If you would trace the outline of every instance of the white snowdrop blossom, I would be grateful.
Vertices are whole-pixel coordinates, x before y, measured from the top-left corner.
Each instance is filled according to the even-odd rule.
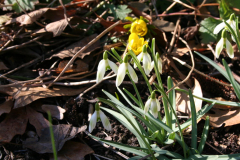
[[[223,49],[224,48],[226,48],[226,51],[229,57],[232,58],[234,57],[234,53],[233,48],[231,44],[228,40],[226,36],[226,30],[225,28],[222,32],[222,36],[218,43],[217,44],[215,50],[215,54],[216,58],[219,58],[219,56],[221,52]]]
[[[124,78],[125,78],[126,73],[128,72],[133,81],[136,83],[138,82],[138,78],[137,75],[131,65],[128,63],[127,56],[125,56],[122,63],[120,64],[117,75],[116,81],[116,85],[117,87],[122,83]]]
[[[103,57],[104,58],[100,61],[98,66],[97,71],[96,83],[99,83],[103,78],[105,74],[106,70],[111,68],[114,72],[116,75],[118,71],[118,69],[117,65],[113,62],[109,60],[106,52],[104,52]]]
[[[147,101],[144,108],[144,113],[146,114],[149,110],[150,107],[150,110],[153,116],[156,118],[158,117],[158,113],[160,110],[160,104],[158,100],[157,100],[155,96],[155,92],[153,91],[150,97]]]
[[[161,75],[162,73],[162,60],[159,54],[160,53],[156,53],[157,65],[158,69],[160,73]],[[154,61],[152,61],[151,64],[151,71],[154,67]]]
[[[236,34],[237,35],[236,23],[234,19],[234,14],[232,14],[228,20],[225,22],[228,23]],[[226,30],[227,28],[227,27],[225,23],[223,22],[219,24],[215,27],[215,28],[213,32],[214,34],[218,34],[221,30],[225,28]],[[233,41],[236,42],[236,41],[233,35],[231,35]]]
[[[100,110],[100,107],[96,102],[95,107],[95,111],[92,116],[90,120],[89,127],[89,132],[91,133],[94,128],[95,128],[97,121],[101,120],[103,125],[106,130],[111,131],[112,129],[110,122],[104,113]]]
[[[151,66],[151,56],[148,54],[147,49],[147,44],[143,45],[143,47],[142,51],[137,57],[138,61],[143,63],[143,68],[147,76],[148,75],[149,75],[152,69]],[[135,69],[137,67],[135,63],[134,66]]]

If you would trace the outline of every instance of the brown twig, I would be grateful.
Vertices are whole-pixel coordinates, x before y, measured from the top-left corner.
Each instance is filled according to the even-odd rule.
[[[85,46],[81,48],[81,50],[76,53],[68,63],[62,71],[53,82],[49,84],[48,88],[52,86],[54,82],[55,82],[63,75],[66,70],[74,61],[78,56],[80,54],[84,51],[90,46],[96,42],[98,40],[104,35],[107,33],[121,22],[119,21],[115,23],[106,29],[99,35]]]
[[[7,40],[9,41],[5,43],[4,46],[1,47],[0,52],[8,45],[11,43],[9,42],[12,42],[15,38],[23,29],[23,27],[21,27],[21,29],[11,38],[13,39]]]
[[[217,20],[221,19],[217,17],[215,17],[213,16],[208,14],[204,14],[192,12],[193,13],[179,12],[174,12],[176,13],[163,14],[159,14],[158,17],[163,17],[174,16],[185,15],[185,16],[187,15],[192,16],[190,15],[196,16],[194,15],[199,16],[211,17]]]
[[[195,10],[195,8],[186,4],[179,0],[173,0],[173,1],[178,3],[188,8]]]
[[[172,51],[174,44],[176,36],[175,36],[177,32],[179,24],[181,20],[181,17],[179,17],[176,23],[176,25],[174,31],[173,36],[171,40],[170,45],[167,51],[167,53],[170,53]]]
[[[62,0],[59,0],[59,2],[63,8],[64,12],[64,17],[70,27],[73,29],[73,27],[70,23],[68,19],[65,6],[63,4]]]
[[[217,83],[225,86],[232,87],[232,85],[227,83],[223,83],[205,74],[201,72],[196,69],[194,69],[195,72],[203,76],[208,78]],[[181,64],[185,66],[190,69],[193,68],[185,62],[175,57],[172,57],[173,59],[177,61]]]

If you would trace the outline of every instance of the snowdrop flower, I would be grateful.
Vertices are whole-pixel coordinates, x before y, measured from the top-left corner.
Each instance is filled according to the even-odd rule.
[[[123,63],[120,64],[117,75],[116,81],[116,85],[117,87],[122,83],[125,76],[127,72],[128,72],[133,81],[136,83],[138,82],[138,78],[134,70],[128,62],[127,55],[125,55],[123,59]]]
[[[160,73],[161,75],[162,73],[162,59],[160,57],[159,53],[156,53],[157,65],[158,69]],[[154,61],[152,61],[151,66],[151,71],[154,67]]]
[[[222,34],[221,38],[217,44],[215,50],[215,54],[216,58],[219,58],[219,56],[223,48],[226,48],[227,53],[231,59],[232,58],[234,57],[234,52],[231,44],[226,37],[227,36],[226,34],[226,30],[225,28],[222,32]]]
[[[151,94],[150,98],[148,99],[145,105],[144,110],[145,115],[148,111],[150,107],[150,109],[152,114],[156,119],[158,116],[158,111],[160,111],[160,104],[158,100],[157,100],[155,96],[155,92],[154,90]]]
[[[143,45],[143,47],[142,51],[137,57],[137,58],[139,61],[140,63],[142,60],[143,64],[143,67],[146,74],[147,75],[149,75],[151,70],[152,70],[151,65],[151,56],[148,54],[147,49],[147,44]],[[135,69],[137,67],[135,63],[134,66]]]
[[[106,130],[110,131],[112,128],[110,123],[108,119],[104,113],[100,110],[100,107],[96,102],[95,107],[95,111],[92,116],[90,120],[89,127],[89,132],[91,133],[94,128],[95,128],[97,121],[101,120],[103,125]]]
[[[103,55],[103,58],[99,63],[97,71],[96,83],[99,83],[103,78],[106,71],[106,70],[111,68],[115,73],[116,75],[118,71],[118,69],[117,65],[108,59],[108,56],[106,50]]]
[[[236,24],[236,23],[234,19],[235,15],[233,14],[231,14],[230,18],[225,22],[228,23],[234,31],[237,35],[236,31],[237,33]],[[218,24],[215,28],[213,32],[214,34],[218,34],[222,29],[226,28],[227,30],[227,27],[225,23],[223,22],[219,24]],[[232,34],[231,36],[233,41],[236,42],[234,37],[233,36]]]

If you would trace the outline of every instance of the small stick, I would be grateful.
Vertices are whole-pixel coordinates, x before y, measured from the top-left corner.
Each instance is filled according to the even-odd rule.
[[[173,36],[170,43],[170,47],[168,48],[167,53],[171,52],[172,48],[173,50],[174,43],[176,36],[175,36],[177,32],[179,24],[181,20],[181,17],[179,17],[176,23],[176,25],[174,31]]]
[[[4,44],[5,45],[1,47],[0,52],[8,45],[10,44],[10,42],[14,40],[17,35],[23,30],[23,27],[21,27],[21,29],[12,37],[12,40],[11,39],[9,40],[8,41],[8,42]]]
[[[173,2],[162,14],[166,14],[172,7],[174,7],[177,2]]]
[[[212,16],[213,15],[205,14],[197,13],[193,12],[191,13],[179,12],[175,12],[175,13],[161,14],[158,15],[158,17],[165,17],[172,16],[185,15],[186,16],[187,15],[191,16],[189,15],[198,16],[211,17],[217,20],[221,19],[220,18]]]
[[[232,85],[227,83],[223,83],[205,74],[201,72],[196,69],[194,69],[195,72],[203,76],[208,78],[217,83],[225,86],[232,87]],[[193,68],[185,62],[175,57],[172,58],[177,61],[181,64],[185,66],[190,69]]]
[[[49,84],[48,88],[52,86],[54,82],[56,82],[64,73],[67,69],[74,61],[78,56],[79,55],[84,51],[90,46],[96,42],[98,40],[104,35],[107,33],[120,23],[120,21],[119,21],[115,23],[106,29],[99,35],[85,46],[81,48],[81,50],[76,53],[68,63],[62,71],[53,82]]]
[[[179,0],[173,0],[173,1],[178,3],[188,8],[195,10],[195,8],[186,4]]]
[[[65,6],[63,4],[62,0],[59,0],[59,2],[63,8],[64,12],[64,15],[65,19],[70,27],[73,29],[73,28],[68,19]]]
[[[186,78],[174,86],[165,93],[167,94],[173,90],[175,88],[186,82],[190,77],[195,67],[195,64],[193,54],[190,47],[189,46],[185,40],[180,37],[179,38],[176,34],[175,36],[176,36],[186,45],[189,50],[189,51],[191,58],[192,63],[192,67],[188,74]],[[160,96],[160,97],[157,98],[159,99],[163,97],[164,96]],[[171,32],[172,34],[174,33],[172,32]]]

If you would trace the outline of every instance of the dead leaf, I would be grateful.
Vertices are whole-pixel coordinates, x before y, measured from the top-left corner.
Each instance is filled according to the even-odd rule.
[[[56,54],[52,55],[50,59],[53,57],[58,57],[62,59],[68,57],[73,57],[81,48],[85,46],[91,41],[98,36],[96,35],[98,34],[94,34],[81,40],[77,42],[76,42],[69,46],[65,49]],[[99,40],[97,41],[93,44],[92,45],[92,46],[86,49],[83,53],[78,56],[78,57],[82,59],[87,55],[88,55],[93,51],[96,49],[101,47],[101,44]]]
[[[5,22],[9,21],[10,17],[11,16],[5,15],[1,15],[0,18],[0,28]]]
[[[134,7],[136,6],[132,5],[131,7],[131,3],[129,6],[128,4],[128,9],[129,7],[132,11],[132,13],[138,17],[142,16],[143,17],[150,21],[151,24],[152,20],[151,16],[141,11]]]
[[[0,61],[0,70],[8,70],[9,68],[5,66],[5,64],[4,63]]]
[[[35,33],[40,33],[51,32],[53,33],[53,37],[55,37],[61,35],[61,34],[65,29],[67,27],[68,23],[66,20],[67,19],[61,19],[61,20],[50,23],[49,24],[45,26],[45,28],[39,30]]]
[[[26,25],[34,23],[34,21],[36,21],[38,19],[50,9],[48,8],[41,8],[41,9],[33,11],[33,12],[28,13],[28,15],[26,14],[24,14],[16,18],[11,19],[10,21],[6,22],[6,25],[13,23],[18,22],[22,25]]]
[[[0,105],[0,116],[4,113],[9,113],[10,112],[12,107],[13,107],[13,103],[14,104],[12,99],[9,99],[7,100],[1,104]]]
[[[88,67],[89,67],[88,63],[84,62],[86,61],[81,60],[77,60],[73,63],[75,64],[70,65],[65,72],[66,73],[81,72],[88,71]],[[57,72],[55,73],[59,73],[62,72],[62,71],[65,67],[69,61],[70,60],[62,60],[59,64],[55,71]]]
[[[57,118],[59,120],[63,119],[64,115],[62,114],[66,112],[67,111],[59,106],[53,105],[43,105],[40,107],[44,110],[42,111],[48,112],[48,111],[50,112],[52,117]]]
[[[126,23],[121,22],[110,31],[111,33],[116,32],[128,32],[128,31],[126,28],[125,30],[123,26],[127,24],[132,24],[129,22],[124,22]],[[100,23],[105,27],[103,28],[108,28],[109,27],[115,23],[117,22],[107,21],[104,19],[98,16],[96,16],[100,19]]]
[[[12,110],[0,124],[0,141],[3,142],[10,142],[14,136],[18,134],[22,135],[25,132],[27,123],[28,121],[28,117],[27,119],[25,108],[18,108],[20,109],[16,109]]]
[[[155,19],[157,20],[153,21],[153,25],[160,29],[161,30],[163,30],[165,32],[171,32],[175,30],[175,26],[173,22],[166,21],[161,19]]]
[[[240,114],[240,109],[232,110],[224,110],[216,108],[212,108],[210,111],[212,112],[206,114],[205,116],[204,114],[204,120],[206,116],[209,116],[210,124],[212,126],[217,128],[222,126],[224,123],[226,128],[226,126],[230,126],[235,125],[240,123],[240,118],[239,120]],[[215,113],[210,113],[213,112]]]
[[[65,142],[73,138],[74,138],[75,135],[86,130],[87,126],[78,127],[74,127],[71,125],[59,124],[61,125],[53,125],[53,130],[54,134],[55,144],[57,151],[61,150],[61,149]],[[51,153],[53,152],[52,148],[51,139],[49,128],[45,128],[43,129],[42,130],[42,134],[39,139],[39,140],[35,138],[27,138],[23,143],[24,146],[38,153]]]
[[[84,160],[84,156],[88,154],[94,153],[94,151],[87,145],[82,143],[70,141],[66,142],[62,148],[58,153],[58,160],[70,160],[68,159],[75,160]],[[54,160],[53,156],[52,158],[51,156],[50,160]]]
[[[239,107],[237,107],[226,105],[214,104],[213,108],[224,109],[236,109]],[[225,101],[230,102],[231,102],[233,101],[228,101],[224,99],[225,98],[220,97],[216,97],[212,99],[220,101],[224,101],[227,102]],[[209,105],[211,105],[210,103]]]
[[[190,117],[191,115],[191,109],[189,97],[187,94],[180,92],[176,92],[176,110],[177,110],[184,113],[189,115]],[[192,94],[193,94],[197,96],[201,97],[203,96],[202,91],[200,84],[197,79],[194,78],[194,85],[192,89],[191,88]],[[196,110],[197,113],[201,108],[202,106],[202,100],[195,98],[194,99]],[[187,88],[182,85],[181,84],[179,88],[186,90],[188,90]]]
[[[5,88],[0,88],[0,93],[4,93],[9,95],[13,95],[13,96],[15,100],[14,105],[14,109],[25,106],[38,99],[50,97],[63,96],[71,96],[79,94],[85,90],[87,88],[76,88],[58,87],[54,87],[51,89],[49,89],[41,87],[24,87],[20,89],[18,89],[14,87],[3,87]]]

